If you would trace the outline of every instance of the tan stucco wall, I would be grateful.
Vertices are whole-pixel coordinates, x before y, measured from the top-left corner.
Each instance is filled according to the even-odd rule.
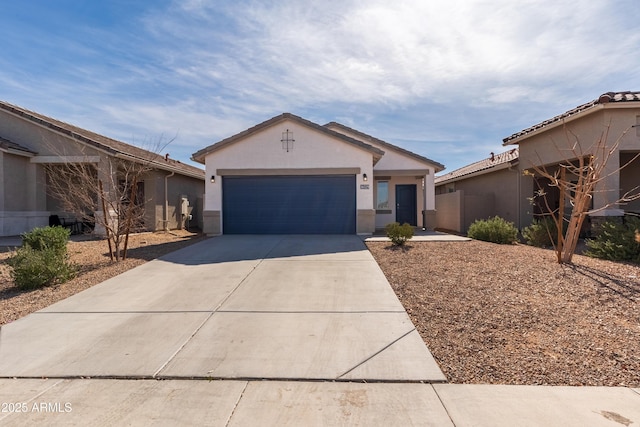
[[[196,228],[201,221],[202,207],[198,205],[198,199],[202,197],[204,189],[204,181],[180,175],[174,175],[167,178],[168,229],[186,228],[186,223],[181,214],[181,196],[186,195],[189,201],[192,218],[189,224],[189,228]],[[165,176],[169,176],[170,172],[162,171],[151,171],[145,177],[145,194],[146,202],[145,207],[147,214],[146,218],[148,228],[155,231],[164,229],[165,207]]]
[[[621,196],[627,193],[636,194],[640,192],[640,166],[640,157],[633,160],[637,153],[621,153],[620,162],[621,166],[626,165],[620,172]],[[640,200],[634,200],[622,206],[623,209],[640,214]]]
[[[377,199],[377,182],[382,181],[386,181],[390,184],[388,188],[389,194],[389,207],[390,213],[381,213],[378,211],[375,218],[375,225],[376,229],[382,229],[388,224],[396,221],[396,185],[408,184],[411,185],[416,185],[417,198],[416,211],[417,227],[423,227],[423,216],[422,212],[424,209],[424,192],[422,189],[422,177],[410,176],[399,176],[383,177],[385,179],[380,179],[381,177],[376,176],[372,184],[372,189],[374,193],[374,204]]]
[[[2,171],[3,179],[6,184],[4,191],[3,210],[10,211],[25,211],[32,208],[30,201],[28,188],[30,168],[29,158],[20,156],[3,153]]]
[[[473,221],[480,219],[486,219],[497,215],[519,227],[519,214],[518,207],[520,176],[520,171],[515,167],[511,169],[507,168],[457,181],[452,184],[445,184],[438,186],[438,193],[443,193],[436,196],[436,210],[446,209],[447,214],[438,214],[438,227],[447,228],[441,222],[448,225],[460,223],[460,229],[454,228],[448,228],[457,231],[465,232]],[[464,195],[461,202],[453,202],[453,196],[445,197],[453,193],[445,193],[444,189],[452,186],[457,191],[461,191]],[[453,212],[456,207],[461,210],[459,221]],[[454,215],[454,218],[448,219],[446,215]]]
[[[520,163],[520,170],[529,169],[535,164],[553,165],[563,160],[574,158],[571,148],[577,136],[582,153],[591,153],[591,148],[607,131],[608,125],[607,146],[611,147],[617,139],[621,138],[620,151],[640,151],[640,134],[636,129],[631,127],[639,123],[640,107],[635,103],[610,103],[597,106],[594,112],[584,115],[579,114],[563,127],[561,123],[533,134],[519,143]],[[633,173],[626,171],[621,174],[615,172],[621,165],[619,153],[614,153],[610,157],[603,175],[604,179],[596,188],[594,196],[594,208],[596,209],[615,202],[620,196],[620,188],[628,187],[629,183],[620,181],[625,176],[632,177]],[[521,212],[526,212],[526,197],[531,197],[533,189],[531,183],[523,178],[522,189]],[[594,215],[618,215],[622,212],[619,208],[625,208],[614,205],[607,209]],[[531,214],[526,214],[530,223]]]
[[[439,194],[436,195],[436,202],[435,227],[438,228],[459,232],[464,232],[464,192],[460,190],[455,192]]]
[[[13,142],[37,152],[39,156],[57,155],[72,156],[84,155],[91,156],[96,155],[98,151],[79,143],[73,141],[67,137],[57,133],[49,129],[26,120],[12,115],[4,111],[0,111],[0,135],[5,138]]]
[[[2,182],[0,196],[3,206],[0,207],[0,230],[5,235],[13,235],[25,232],[36,226],[48,225],[48,217],[52,212],[60,213],[60,206],[56,199],[46,194],[46,178],[43,165],[39,163],[49,157],[72,156],[92,157],[99,160],[98,173],[107,192],[111,184],[107,154],[71,139],[50,129],[0,110],[0,136],[36,152],[37,156],[30,158],[3,153],[0,172]],[[168,194],[169,208],[169,228],[176,229],[184,226],[181,215],[176,214],[176,208],[179,204],[181,195],[187,195],[193,208],[191,225],[201,223],[202,206],[197,206],[197,200],[202,197],[205,181],[177,174],[169,180]],[[164,216],[164,176],[170,172],[157,171],[148,173],[145,177],[145,224],[149,230],[162,230],[162,220]],[[101,207],[97,205],[99,215]]]

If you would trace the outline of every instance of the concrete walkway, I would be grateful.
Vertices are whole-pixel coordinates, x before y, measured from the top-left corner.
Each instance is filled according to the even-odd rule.
[[[427,230],[423,230],[416,228],[413,236],[408,242],[455,242],[472,241],[468,237],[445,233],[439,231]],[[380,231],[370,237],[365,237],[365,241],[380,242],[378,241],[390,242],[390,240],[383,231]]]
[[[449,385],[381,272],[359,237],[351,236],[226,236],[198,243],[123,274],[0,329],[0,425],[409,425],[634,425],[640,422],[640,390],[621,388],[593,388]]]

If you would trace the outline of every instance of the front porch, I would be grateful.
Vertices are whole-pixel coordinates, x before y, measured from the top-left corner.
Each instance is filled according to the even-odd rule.
[[[386,225],[393,222],[407,223],[420,229],[433,229],[435,225],[435,197],[433,189],[433,176],[428,170],[374,171],[374,192],[375,214],[375,230],[383,230]]]
[[[640,215],[640,152],[625,151],[611,154],[595,186],[588,209],[589,213],[583,225],[581,235],[591,236],[591,226],[615,218],[621,219],[627,214]],[[559,188],[548,178],[535,172],[523,177],[524,188],[529,188],[522,194],[526,197],[520,202],[526,204],[525,208],[530,219],[540,219],[551,214],[559,212],[563,198]],[[574,191],[571,187],[564,195],[564,217],[568,220],[573,208],[572,198]],[[567,173],[565,179],[569,186],[576,185],[579,179],[578,175]],[[559,174],[559,164],[539,167],[551,174]],[[578,160],[570,160],[574,165]]]

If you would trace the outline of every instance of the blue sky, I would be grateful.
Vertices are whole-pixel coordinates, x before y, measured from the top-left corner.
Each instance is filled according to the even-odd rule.
[[[0,99],[126,142],[150,148],[160,139],[176,138],[165,150],[174,158],[187,162],[195,151],[286,111],[322,124],[335,120],[444,164],[447,172],[504,150],[502,138],[611,91],[640,90],[640,3],[636,0],[590,0],[586,3],[564,0],[349,0],[301,1],[114,0],[106,1],[64,0],[3,1],[0,6]]]

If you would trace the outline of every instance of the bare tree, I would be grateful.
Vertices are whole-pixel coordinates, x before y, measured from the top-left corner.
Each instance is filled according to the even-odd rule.
[[[126,260],[129,234],[142,228],[144,221],[144,201],[138,190],[145,174],[153,169],[153,159],[161,157],[153,152],[149,152],[148,158],[123,158],[111,156],[101,158],[100,162],[83,161],[82,158],[88,159],[92,156],[75,156],[74,160],[45,165],[48,193],[58,201],[62,210],[73,214],[80,223],[93,223],[95,227],[104,231],[109,248],[110,257],[112,261]],[[165,148],[171,141],[158,145],[158,151]]]
[[[593,209],[591,203],[595,191],[604,191],[597,186],[611,176],[618,173],[639,157],[640,152],[623,165],[612,171],[607,171],[607,164],[612,155],[619,155],[618,149],[622,140],[631,128],[627,128],[612,144],[608,145],[610,122],[596,141],[585,148],[577,135],[565,126],[568,149],[562,149],[554,142],[555,147],[563,160],[553,167],[546,167],[538,154],[538,165],[532,166],[533,172],[525,169],[525,175],[547,178],[550,187],[557,187],[559,194],[558,207],[550,206],[547,192],[542,188],[537,188],[532,201],[542,200],[544,211],[541,215],[551,217],[557,228],[558,235],[554,245],[558,263],[570,263],[575,252],[585,218],[591,214],[635,200],[640,199],[640,193],[636,187],[615,200]],[[571,206],[571,211],[565,216],[565,206],[567,199]]]

